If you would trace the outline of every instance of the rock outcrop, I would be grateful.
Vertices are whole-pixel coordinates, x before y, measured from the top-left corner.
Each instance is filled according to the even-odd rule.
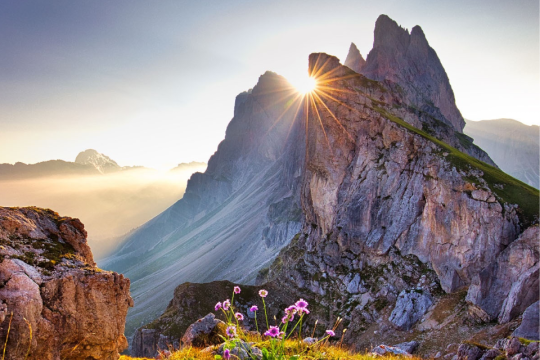
[[[496,259],[474,276],[466,298],[472,305],[471,311],[485,321],[490,321],[496,319],[501,323],[508,322],[524,312],[531,304],[538,301],[539,287],[539,268],[540,270],[538,243],[540,236],[540,230],[537,225],[529,228],[517,239],[499,254]]]
[[[493,347],[483,345],[470,342],[466,342],[460,345],[455,359],[460,360],[491,360],[498,358],[517,360],[525,359],[534,360],[539,359],[539,342],[527,342],[515,337],[511,337],[509,338],[499,339]]]
[[[373,47],[367,57],[366,63],[362,70],[362,74],[373,80],[382,81],[386,80],[397,85],[402,91],[405,103],[422,111],[426,105],[431,103],[440,110],[446,122],[457,131],[461,133],[465,124],[464,120],[455,103],[455,98],[447,75],[435,51],[430,47],[422,30],[419,26],[412,27],[411,32],[399,26],[396,22],[385,15],[381,15],[376,21]]]
[[[133,303],[129,293],[130,282],[120,274],[102,271],[96,267],[86,240],[86,232],[82,223],[77,219],[62,217],[50,210],[35,208],[0,208],[0,294],[1,310],[0,341],[4,343],[9,333],[6,351],[6,359],[34,359],[45,360],[68,359],[117,359],[121,351],[127,347],[127,341],[123,333],[127,310]]]
[[[540,309],[540,302],[538,301],[528,307],[523,314],[521,323],[519,327],[513,332],[513,336],[527,339],[532,340],[540,340],[540,319],[539,315]]]
[[[366,62],[365,60],[358,49],[354,43],[351,43],[349,51],[346,59],[344,65],[347,66],[354,71],[360,74]]]
[[[402,291],[399,295],[394,308],[390,316],[389,321],[393,323],[398,329],[407,331],[411,329],[414,324],[419,321],[433,304],[432,298],[430,294],[419,289],[413,289],[408,291],[406,290]]]

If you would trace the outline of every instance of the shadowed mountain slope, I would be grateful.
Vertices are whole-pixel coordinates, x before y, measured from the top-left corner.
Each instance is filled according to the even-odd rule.
[[[209,161],[206,172],[192,174],[183,198],[167,210],[128,236],[125,243],[114,255],[101,263],[103,267],[124,273],[132,282],[132,294],[136,305],[129,315],[127,330],[128,335],[138,326],[157,317],[164,309],[176,286],[185,281],[200,282],[224,279],[246,283],[254,282],[257,272],[271,261],[299,230],[301,221],[298,185],[302,168],[304,152],[303,123],[293,121],[301,110],[299,95],[282,76],[268,72],[261,76],[257,85],[250,91],[237,95],[233,119],[228,126],[225,138]]]

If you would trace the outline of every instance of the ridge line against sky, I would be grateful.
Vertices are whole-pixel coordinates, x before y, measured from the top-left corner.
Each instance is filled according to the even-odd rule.
[[[21,161],[31,163],[53,159],[73,161],[80,151],[92,147],[123,165],[141,165],[156,168],[170,168],[181,162],[206,161],[224,137],[225,129],[233,114],[234,100],[237,94],[254,86],[259,76],[269,69],[292,80],[307,73],[307,58],[311,52],[325,52],[337,56],[344,62],[351,41],[355,43],[365,58],[372,47],[375,19],[385,13],[406,29],[420,24],[446,70],[455,93],[457,104],[465,118],[473,120],[512,118],[527,124],[539,124],[539,1],[469,1],[437,2],[420,0],[371,2],[346,0],[330,2],[326,1],[203,1],[199,2],[164,0],[158,3],[139,0],[46,1],[8,0],[0,4],[0,163]]]

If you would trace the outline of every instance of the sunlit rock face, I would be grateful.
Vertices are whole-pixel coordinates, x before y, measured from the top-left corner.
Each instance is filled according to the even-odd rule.
[[[254,88],[237,96],[234,115],[227,129],[225,138],[209,161],[206,172],[193,174],[188,183],[184,197],[167,210],[129,235],[124,245],[111,257],[101,262],[102,267],[124,273],[131,279],[135,306],[128,316],[127,335],[132,334],[137,327],[159,316],[173,295],[174,288],[184,282],[204,282],[223,279],[244,283],[253,283],[260,268],[268,267],[279,251],[300,229],[301,222],[300,193],[298,189],[303,166],[305,137],[303,131],[300,96],[283,77],[267,71]]]
[[[0,319],[1,323],[0,341],[7,344],[5,351],[6,359],[44,359],[48,360],[63,359],[93,359],[116,360],[128,344],[123,332],[128,309],[133,303],[129,293],[130,281],[119,274],[96,268],[83,225],[78,219],[62,217],[49,209],[29,208],[0,208],[0,284]]]
[[[382,15],[376,20],[373,48],[368,55],[365,65],[360,72],[371,79],[379,81],[388,80],[400,86],[404,90],[402,94],[407,105],[415,107],[422,112],[423,107],[431,102],[439,109],[447,122],[457,131],[461,133],[465,123],[463,118],[455,103],[454,94],[447,75],[435,51],[430,47],[422,30],[419,26],[415,26],[410,32],[400,26],[386,15]]]

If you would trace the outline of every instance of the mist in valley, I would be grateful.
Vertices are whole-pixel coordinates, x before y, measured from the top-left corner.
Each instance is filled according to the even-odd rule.
[[[82,221],[88,233],[88,240],[95,258],[98,262],[119,246],[126,234],[154,217],[180,199],[183,195],[188,180],[192,173],[205,170],[207,164],[199,163],[186,164],[169,171],[160,171],[143,168],[98,175],[72,175],[37,177],[21,179],[0,179],[0,203],[4,206],[14,207],[33,206],[52,209],[62,216],[76,217]]]

